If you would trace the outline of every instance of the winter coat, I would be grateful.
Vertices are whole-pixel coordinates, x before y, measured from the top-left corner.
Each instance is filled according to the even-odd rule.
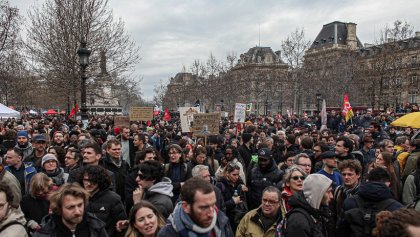
[[[402,173],[401,178],[404,181],[416,168],[417,160],[420,156],[420,149],[416,149],[409,155],[407,159],[406,164]]]
[[[217,228],[221,231],[219,233],[214,236],[216,237],[234,237],[234,234],[229,223],[229,220],[223,212],[219,211],[217,211],[217,219],[216,224]],[[167,224],[158,232],[157,237],[190,237],[188,236],[184,236],[180,235],[180,234],[176,228],[177,228],[174,223],[178,220],[176,220],[177,217],[173,214],[172,213],[168,219]],[[176,212],[177,208],[181,208],[178,205],[175,209],[174,213]],[[193,232],[193,230],[187,227],[188,231]],[[209,235],[199,235],[202,236],[211,236]]]
[[[325,219],[329,217],[327,212],[323,212],[311,206],[305,198],[303,192],[297,192],[290,198],[289,203],[291,208],[289,216],[287,219],[287,226],[286,237],[322,237],[327,236],[326,231],[326,223]],[[319,192],[313,194],[323,195]]]
[[[69,174],[64,172],[64,169],[60,167],[59,169],[58,167],[54,173],[47,173],[43,168],[42,172],[44,173],[53,180],[53,184],[54,183],[59,186],[60,186],[66,183],[68,179],[69,175]]]
[[[63,237],[72,236],[70,231],[68,228],[64,227],[60,216],[54,215],[48,215],[43,221],[41,230],[33,234],[32,237]],[[77,232],[88,232],[90,237],[108,237],[105,227],[105,223],[92,214],[85,212],[82,222],[77,225],[76,232],[75,236],[79,236]],[[62,233],[64,232],[59,228],[64,228],[67,233]]]
[[[275,221],[273,223],[270,227],[266,227],[267,231],[264,231],[264,227],[262,222],[261,219],[262,214],[262,210],[263,209],[259,208],[250,211],[242,218],[237,228],[236,235],[234,236],[239,237],[255,236],[262,237],[273,237],[275,234],[276,226],[278,222],[281,218],[282,216],[279,214]]]
[[[28,157],[32,155],[33,149],[32,144],[28,142],[26,146],[24,147],[20,147],[19,144],[16,144],[15,148],[19,149],[23,154],[23,159],[21,160],[23,160]]]
[[[128,218],[125,211],[124,205],[122,204],[120,196],[114,192],[110,190],[103,190],[96,193],[90,198],[87,206],[86,211],[93,214],[105,223],[105,228],[109,236],[116,236],[116,231],[115,227],[118,220],[125,220]]]
[[[249,188],[248,197],[247,202],[248,200],[248,205],[249,209],[255,209],[260,205],[262,196],[262,191],[267,187],[272,185],[277,186],[282,179],[283,175],[283,171],[279,170],[273,159],[271,159],[267,167],[263,171],[258,164],[249,172],[247,182]]]
[[[2,169],[4,170],[0,172],[0,182],[3,182],[7,184],[11,189],[14,197],[13,199],[13,203],[12,203],[14,207],[18,207],[22,198],[20,185],[19,182],[15,176],[11,173],[5,169]]]
[[[166,218],[171,214],[174,208],[172,201],[173,193],[172,194],[173,187],[169,178],[165,177],[163,177],[161,182],[156,183],[153,185],[146,191],[143,199],[148,201],[152,203],[162,215]]]
[[[250,149],[244,144],[238,147],[238,151],[239,155],[241,158],[245,163],[245,169],[249,169],[248,168],[251,162],[253,152],[251,147],[251,149]]]
[[[235,209],[236,205],[233,200],[232,198],[234,194],[235,190],[238,190],[238,193],[241,193],[241,200],[246,203],[246,199],[245,196],[241,190],[241,185],[244,185],[241,179],[239,179],[237,183],[233,186],[232,185],[227,179],[223,177],[220,181],[216,183],[216,188],[220,190],[224,202],[225,208],[225,212],[230,221],[232,227],[235,227],[234,223]]]
[[[112,161],[110,156],[108,154],[100,161],[100,165],[104,168],[110,171],[114,174],[114,178],[115,182],[114,184],[115,188],[115,192],[120,196],[122,200],[125,200],[124,194],[124,188],[126,175],[127,175],[129,170],[129,166],[128,163],[123,160],[121,160],[121,164],[118,166]]]
[[[28,236],[25,228],[26,222],[24,215],[20,210],[13,208],[11,208],[8,215],[1,221],[0,222],[0,229],[1,229],[8,224],[12,222],[19,222],[15,224],[12,224],[8,226],[0,232],[0,236],[3,237],[18,237],[16,236],[22,237],[26,237]]]
[[[22,195],[29,192],[31,178],[37,173],[37,171],[35,167],[33,167],[31,163],[22,163],[22,166],[24,166],[24,181],[23,188],[21,184],[21,191]],[[6,166],[5,169],[13,174],[17,170],[13,168],[15,167]]]
[[[358,195],[349,197],[344,201],[343,208],[343,213],[347,211],[355,208],[359,208],[358,203],[356,198],[358,196],[367,202],[371,202],[378,203],[389,198],[394,199],[394,197],[390,189],[384,183],[378,182],[368,182],[360,184],[359,191]],[[350,236],[351,232],[350,225],[343,219],[337,223],[337,236]],[[404,206],[400,203],[396,201],[390,205],[385,209],[392,212],[403,207]]]
[[[42,221],[42,218],[47,215],[49,211],[50,203],[47,199],[43,199],[35,197],[29,194],[27,194],[22,198],[21,205],[22,212],[23,212],[28,222],[31,220],[36,221],[39,225]]]
[[[169,163],[165,164],[165,167],[164,171],[165,177],[168,177],[172,182],[173,189],[172,191],[173,193],[172,202],[175,203],[180,193],[181,187],[181,183],[185,182],[187,180],[192,177],[191,168],[187,163],[183,162],[178,162],[180,163]]]

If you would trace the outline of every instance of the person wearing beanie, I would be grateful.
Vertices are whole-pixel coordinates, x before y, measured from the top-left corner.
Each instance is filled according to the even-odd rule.
[[[42,173],[44,173],[53,180],[54,184],[58,186],[60,186],[67,182],[67,181],[69,174],[64,172],[63,168],[59,167],[59,163],[58,160],[55,155],[51,154],[46,154],[42,159],[41,165],[42,169]]]
[[[32,154],[33,150],[32,144],[30,143],[29,142],[29,137],[27,132],[23,130],[22,130],[18,132],[16,136],[17,140],[17,143],[15,147],[20,150],[23,154],[23,159],[27,158],[28,157]]]
[[[252,143],[253,145],[253,139],[252,134],[248,133],[243,133],[241,137],[242,141],[242,146],[241,144],[238,148],[238,153],[245,163],[245,169],[248,170],[249,165],[251,162],[252,157],[253,153],[253,148]]]
[[[289,203],[291,209],[286,216],[287,226],[284,235],[288,237],[292,237],[327,236],[326,227],[328,226],[324,219],[329,218],[328,205],[333,198],[332,189],[332,180],[321,174],[310,174],[304,179],[302,191],[296,193],[290,198]]]

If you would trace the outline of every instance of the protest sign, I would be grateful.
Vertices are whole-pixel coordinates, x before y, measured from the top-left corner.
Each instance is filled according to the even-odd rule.
[[[119,128],[123,127],[121,126],[130,127],[130,120],[128,116],[115,116],[114,119],[114,127],[121,127]]]
[[[238,122],[238,120],[243,123],[245,121],[246,111],[246,104],[240,103],[236,103],[235,105],[234,122]]]
[[[131,107],[130,112],[130,121],[149,121],[153,119],[153,107]]]
[[[200,108],[198,107],[180,107],[178,109],[180,116],[181,124],[181,128],[182,132],[191,132],[192,122],[193,124],[194,119],[194,115],[200,113]]]
[[[220,119],[220,113],[199,113],[201,114],[196,114],[194,115],[194,119],[192,131],[193,132],[195,136],[200,135],[218,135],[219,133]]]

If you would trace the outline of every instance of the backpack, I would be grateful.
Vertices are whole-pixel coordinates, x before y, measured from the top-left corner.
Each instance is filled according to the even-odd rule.
[[[9,226],[16,225],[20,225],[24,227],[26,231],[26,229],[25,226],[21,223],[17,221],[12,221],[8,223],[7,224],[0,228],[0,233],[7,229]]]
[[[379,202],[368,202],[364,200],[360,196],[356,195],[355,197],[358,207],[348,210],[344,214],[344,218],[346,222],[350,225],[351,233],[351,237],[369,237],[373,236],[372,231],[376,226],[376,214],[386,209],[391,205],[396,202],[394,199],[390,198],[383,200]]]
[[[287,236],[287,218],[293,213],[298,212],[304,215],[305,217],[308,221],[312,230],[314,228],[315,222],[313,218],[307,212],[300,208],[294,208],[288,212],[285,216],[279,223],[276,227],[275,236],[276,237],[283,237]]]

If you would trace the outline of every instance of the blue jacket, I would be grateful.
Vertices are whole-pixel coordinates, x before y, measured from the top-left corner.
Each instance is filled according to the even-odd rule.
[[[30,187],[30,183],[31,179],[37,172],[36,168],[32,166],[32,163],[23,163],[24,167],[24,177],[25,181],[24,183],[24,187],[21,187],[22,189],[24,188],[25,192],[23,193],[29,193]],[[5,169],[11,173],[14,174],[14,173],[10,167],[8,166],[6,166]]]

